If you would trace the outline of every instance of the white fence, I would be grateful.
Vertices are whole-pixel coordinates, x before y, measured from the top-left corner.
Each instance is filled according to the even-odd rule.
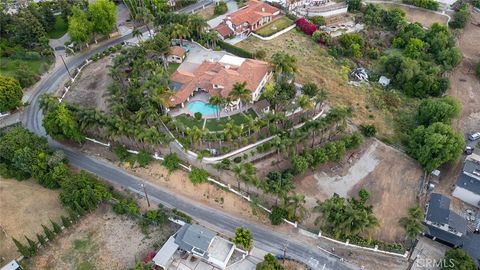
[[[261,36],[255,33],[252,33],[253,37],[254,35],[255,37],[265,41],[271,40],[293,29],[296,25],[294,24],[290,26],[270,36],[266,37]]]

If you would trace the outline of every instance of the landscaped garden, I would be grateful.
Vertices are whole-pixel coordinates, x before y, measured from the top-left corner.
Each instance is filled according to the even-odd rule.
[[[51,31],[47,32],[47,36],[51,39],[57,39],[61,37],[67,32],[68,28],[68,24],[64,19],[63,17],[59,15],[60,16],[55,16],[55,23],[53,28]]]
[[[254,119],[258,116],[251,108],[244,113],[239,113],[229,116],[218,118],[198,118],[190,116],[191,115],[182,114],[174,117],[175,122],[176,122],[184,127],[195,127],[193,126],[203,129],[204,124],[207,131],[211,132],[219,132],[223,131],[227,123],[231,123],[238,126],[245,125],[248,123],[248,119]]]
[[[292,25],[293,21],[286,16],[277,19],[271,23],[268,24],[256,30],[255,33],[261,36],[266,37],[270,36]]]

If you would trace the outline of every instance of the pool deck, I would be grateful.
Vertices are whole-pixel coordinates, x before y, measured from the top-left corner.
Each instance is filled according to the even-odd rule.
[[[208,93],[202,92],[196,92],[194,96],[189,98],[191,99],[187,102],[186,102],[184,107],[183,108],[179,106],[180,107],[172,108],[168,113],[169,115],[173,117],[183,114],[194,116],[194,112],[192,112],[188,109],[188,105],[192,102],[195,101],[199,101],[203,102],[208,103],[210,96]],[[233,115],[240,113],[240,110],[225,111],[224,108],[221,108],[220,113],[220,117],[232,116]],[[202,118],[207,119],[217,118],[216,113],[209,115],[202,115]],[[244,104],[244,108],[243,106],[244,111],[245,111],[252,107],[252,103],[247,103],[249,104]]]

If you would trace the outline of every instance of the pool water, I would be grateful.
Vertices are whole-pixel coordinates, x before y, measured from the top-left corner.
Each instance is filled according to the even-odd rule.
[[[214,115],[216,112],[216,107],[210,104],[200,101],[191,101],[187,106],[188,110],[193,113],[199,112],[206,116],[209,115]]]

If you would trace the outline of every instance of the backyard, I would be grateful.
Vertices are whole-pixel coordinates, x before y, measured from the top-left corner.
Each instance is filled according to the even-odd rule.
[[[61,215],[66,215],[66,212],[59,200],[59,191],[44,188],[32,180],[19,181],[12,179],[5,179],[0,177],[0,227],[2,231],[0,234],[0,258],[5,258],[6,261],[11,260],[19,256],[15,246],[11,238],[13,237],[24,243],[26,242],[24,235],[32,239],[36,239],[36,233],[42,232],[42,224],[51,227],[50,219],[59,222]],[[0,265],[4,264],[0,259]]]
[[[379,3],[377,4],[387,9],[399,8],[405,12],[407,21],[412,22],[418,22],[425,27],[430,27],[434,23],[446,24],[448,19],[449,18],[445,15],[438,14],[432,11],[425,10],[417,8],[398,5],[394,4]]]
[[[81,221],[65,232],[56,240],[47,247],[41,250],[38,255],[27,261],[28,269],[79,269],[83,270],[96,269],[132,269],[136,259],[141,260],[150,252],[155,251],[162,245],[167,238],[175,232],[176,227],[173,223],[169,223],[147,236],[142,233],[140,228],[135,220],[127,217],[114,214],[109,205],[103,204],[98,209],[79,220]]]
[[[255,31],[255,33],[261,36],[266,37],[270,36],[288,27],[293,24],[292,20],[285,16],[282,17],[277,19],[271,23],[267,24],[267,25],[262,27]]]
[[[256,113],[252,109],[248,109],[245,113],[239,113],[226,117],[218,118],[220,119],[214,118],[203,119],[198,120],[195,118],[186,114],[182,114],[175,117],[175,120],[182,124],[186,127],[191,127],[196,126],[199,128],[203,129],[204,123],[207,130],[214,132],[223,131],[227,123],[231,121],[236,125],[241,125],[246,123],[246,115],[247,115],[253,118],[257,117]]]

